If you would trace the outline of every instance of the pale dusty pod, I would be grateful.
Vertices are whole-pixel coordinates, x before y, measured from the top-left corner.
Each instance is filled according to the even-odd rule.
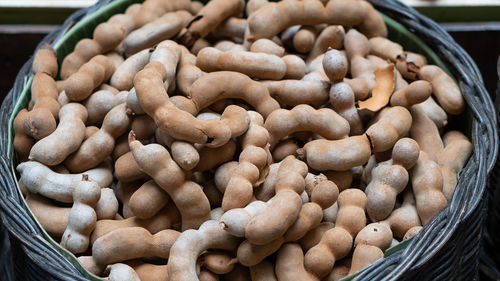
[[[85,136],[85,122],[87,118],[87,110],[83,105],[76,103],[69,103],[61,108],[59,115],[60,121],[56,129],[53,133],[39,141],[31,148],[29,159],[38,161],[47,165],[51,166],[59,164],[66,159],[68,155],[72,153],[78,149]],[[71,139],[67,137],[71,135]]]
[[[229,37],[233,39],[243,39],[247,25],[247,19],[238,17],[230,17],[218,25],[211,33],[216,37]]]
[[[265,53],[275,55],[281,57],[285,54],[285,50],[283,47],[278,45],[271,40],[269,39],[259,39],[252,43],[250,47],[250,51],[252,52],[261,53]]]
[[[88,113],[87,124],[94,124],[102,121],[106,115],[111,109],[120,104],[125,102],[129,92],[125,91],[122,91],[118,93],[114,93],[108,90],[99,90],[91,95],[84,103]]]
[[[223,52],[234,50],[235,51],[246,51],[246,49],[243,45],[234,43],[234,42],[227,40],[222,40],[215,44],[214,47],[215,48]]]
[[[322,210],[330,206],[336,201],[338,194],[338,190],[334,183],[325,180],[316,184],[311,196],[311,202],[307,202],[302,205],[298,218],[296,220],[287,230],[282,236],[266,244],[258,245],[249,242],[248,240],[241,243],[238,249],[237,257],[240,263],[246,266],[252,266],[261,262],[262,260],[276,251],[285,243],[299,240],[309,231],[319,225],[323,215]],[[302,193],[307,196],[307,193]]]
[[[96,226],[90,237],[90,243],[92,244],[100,237],[112,231],[121,228],[140,227],[146,229],[153,234],[154,234],[166,229],[176,227],[180,221],[180,215],[178,210],[174,204],[170,203],[151,218],[145,219],[140,219],[134,216],[119,220],[105,219],[97,221]]]
[[[316,140],[306,143],[303,149],[298,149],[299,156],[304,157],[311,168],[318,170],[328,170],[345,171],[356,166],[362,165],[369,160],[371,153],[371,147],[369,139],[366,135],[360,135],[333,141],[325,140]]]
[[[349,274],[356,272],[366,267],[383,257],[383,251],[390,247],[392,240],[392,233],[389,227],[380,223],[373,223],[368,225],[360,231],[356,237],[354,244],[355,244],[355,249],[353,254],[351,267]]]
[[[288,243],[283,246],[279,251],[277,256],[275,272],[278,280],[294,280],[315,281],[319,280],[318,278],[306,270],[304,266],[304,255],[301,248],[299,244],[293,243]]]
[[[416,226],[414,227],[413,227],[406,232],[403,238],[403,241],[411,238],[415,236],[422,228],[422,226]]]
[[[410,131],[410,136],[418,143],[421,150],[425,152],[432,160],[437,161],[437,159],[444,146],[438,128],[435,124],[425,113],[419,105],[411,107],[410,111],[412,116],[412,123]]]
[[[160,62],[165,68],[166,76],[164,83],[164,87],[168,94],[174,91],[176,86],[176,70],[180,60],[182,51],[181,47],[175,42],[171,40],[166,40],[161,42],[160,42],[152,53],[149,61],[151,62],[156,61]]]
[[[440,67],[433,65],[427,65],[419,69],[418,75],[419,78],[430,82],[432,86],[434,96],[436,97],[439,103],[447,113],[454,115],[460,114],[464,110],[465,106],[465,102],[463,98],[462,94],[458,86],[449,75],[444,72]]]
[[[129,202],[129,207],[136,217],[143,219],[150,218],[153,216],[165,206],[166,206],[170,199],[167,193],[152,180],[150,180],[145,183],[131,195]]]
[[[221,71],[207,74],[198,79],[191,87],[191,106],[181,109],[190,112],[193,116],[216,101],[224,99],[233,98],[242,99],[248,103],[265,118],[273,111],[281,107],[269,94],[268,90],[258,82],[251,79],[247,76],[241,73],[228,71]]]
[[[339,25],[332,25],[334,26],[329,26],[323,29],[319,34],[316,40],[312,49],[309,53],[306,62],[307,65],[315,58],[321,54],[325,53],[329,48],[336,49],[340,49],[343,45],[345,33],[343,26]]]
[[[54,205],[50,200],[42,196],[31,193],[28,193],[25,200],[29,208],[34,215],[47,233],[53,237],[57,239],[61,237],[65,231],[66,227],[67,227],[69,215],[72,209],[68,207],[62,207]]]
[[[300,79],[304,77],[307,71],[307,67],[303,59],[296,55],[288,54],[289,55],[282,56],[282,60],[285,62],[286,66],[286,72],[284,77],[282,78],[287,79]]]
[[[32,161],[19,164],[16,169],[21,175],[21,180],[26,188],[30,191],[58,201],[68,203],[73,202],[73,189],[82,178],[82,174],[59,174],[54,172],[44,165],[40,163]],[[111,168],[106,164],[105,164],[93,169],[83,172],[88,175],[89,179],[98,183],[100,187],[106,187],[110,186],[112,179]]]
[[[347,83],[343,82],[338,82],[340,83],[335,83],[331,86],[329,94],[329,100],[331,104],[333,109],[342,117],[349,122],[350,130],[350,135],[361,135],[364,131],[363,125],[359,115],[358,110],[355,106],[355,97],[354,93],[351,88]]]
[[[147,263],[143,262],[139,260],[134,260],[125,262],[130,266],[131,266],[138,275],[141,281],[147,281],[166,280],[168,277],[168,273],[165,265],[159,265]]]
[[[123,56],[119,52],[115,51],[112,51],[105,54],[111,61],[115,67],[116,70],[124,61],[125,60]],[[100,88],[103,86],[105,87],[110,85],[104,84],[102,84]],[[104,86],[105,85],[107,86]]]
[[[334,223],[330,222],[322,222],[322,223],[307,232],[307,234],[299,240],[299,242],[301,246],[306,252],[311,248],[318,244],[320,241],[324,233],[330,229],[334,228]]]
[[[336,263],[333,268],[331,273],[326,276],[323,280],[326,281],[335,281],[340,280],[348,275],[349,275],[349,271],[351,266],[351,259],[349,258],[344,258]]]
[[[135,88],[132,88],[128,93],[126,98],[127,110],[128,110],[133,114],[145,114],[145,113],[140,104],[137,98],[137,94]]]
[[[102,55],[98,55],[93,58],[82,66],[78,71],[70,76],[64,84],[64,90],[68,98],[73,101],[80,101],[86,99],[92,92],[92,91],[103,83],[110,79],[115,70],[114,65],[108,57]]]
[[[231,235],[219,227],[219,221],[209,220],[202,224],[198,230],[188,230],[183,232],[179,237],[176,242],[170,250],[170,255],[167,266],[167,270],[169,273],[169,280],[197,280],[196,267],[196,262],[199,256],[205,249],[235,250],[240,240]]]
[[[403,55],[403,49],[401,45],[397,43],[393,42],[386,38],[382,37],[374,37],[369,39],[370,47],[370,53],[380,57],[384,59],[392,61],[392,62],[396,62],[399,56]]]
[[[109,156],[111,155],[115,146],[115,141],[119,136],[124,134],[128,130],[130,123],[130,119],[126,111],[126,106],[124,102],[108,112],[99,131],[94,134],[82,143],[76,152],[68,157],[64,162],[66,167],[73,172],[81,172],[93,168]]]
[[[319,134],[330,140],[341,139],[346,138],[349,132],[349,123],[334,111],[330,109],[324,108],[316,110],[312,107],[308,105],[303,104],[295,106],[292,110],[278,109],[271,113],[267,118],[264,126],[268,131],[270,135],[269,144],[270,142],[272,148],[284,137],[296,132],[303,131],[311,131]]]
[[[133,78],[149,61],[150,56],[153,51],[152,49],[145,49],[127,58],[113,74],[110,81],[111,85],[117,89],[121,91],[129,91],[133,86]]]
[[[207,269],[216,274],[224,274],[228,273],[232,271],[237,260],[228,253],[220,251],[215,252],[207,252],[201,256],[203,266]]]
[[[417,226],[421,226],[421,224],[415,204],[415,198],[412,190],[407,190],[404,194],[403,204],[399,208],[395,209],[387,219],[381,222],[386,224],[390,227],[393,234],[397,239],[402,239],[407,231],[411,228]]]
[[[209,218],[210,214],[210,203],[200,187],[195,183],[191,181],[187,181],[183,172],[179,166],[172,160],[167,150],[162,146],[158,144],[150,144],[145,146],[135,139],[132,131],[129,135],[129,144],[134,158],[137,162],[141,170],[145,171],[163,189],[167,192],[172,200],[179,209],[182,217],[182,229],[196,228]],[[199,208],[193,209],[192,207],[194,203]]]
[[[199,69],[196,65],[196,56],[192,54],[183,46],[181,46],[181,55],[178,66],[176,80],[176,84],[179,91],[184,95],[190,97],[190,90],[193,83],[205,73]]]
[[[447,205],[447,200],[443,193],[443,176],[438,164],[431,160],[429,158],[425,152],[421,151],[416,165],[411,169],[410,177],[416,202],[417,211],[421,221],[424,225],[436,214]]]
[[[168,229],[159,232],[153,235],[143,228],[139,227],[129,227],[114,230],[100,237],[93,243],[92,250],[92,257],[96,265],[101,266],[105,266],[111,264],[136,258],[141,258],[147,256],[156,256],[164,258],[169,258],[169,251],[181,233],[174,230]]]
[[[341,1],[328,2],[325,6],[321,1],[309,0],[307,1],[295,1],[288,3],[270,3],[253,13],[248,20],[249,32],[250,30],[249,39],[254,40],[261,38],[271,38],[288,27],[295,25],[305,24],[314,25],[323,23],[332,24],[339,24],[351,26],[358,25],[360,29],[370,37],[377,36],[387,36],[387,29],[382,18],[369,3],[358,1],[352,3],[348,5]],[[287,17],[280,17],[281,14],[291,15]],[[344,17],[347,13],[351,16],[348,18]],[[280,18],[280,21],[272,21],[276,18]]]
[[[238,0],[224,1],[220,0],[218,1],[212,1],[208,3],[199,11],[197,15],[199,19],[191,23],[187,28],[187,31],[178,39],[181,43],[189,48],[192,47],[195,41],[206,36],[227,18],[234,16],[239,16],[243,12],[245,4],[243,0]]]
[[[267,88],[271,96],[275,98],[284,104],[292,106],[307,104],[317,106],[323,105],[328,99],[328,90],[330,85],[327,81],[321,80],[298,80],[291,79],[287,80],[274,81],[268,80],[259,82]]]
[[[129,55],[134,54],[141,50],[152,47],[156,44],[164,40],[169,39],[176,35],[183,27],[185,27],[191,18],[190,13],[184,10],[177,11],[168,13],[132,32],[125,38],[123,45],[125,53]]]
[[[110,271],[109,272],[109,276],[106,278],[104,278],[104,280],[109,281],[141,281],[139,275],[135,272],[133,268],[125,264],[119,263],[115,263],[117,264],[110,265],[106,268],[106,272]]]
[[[326,52],[323,58],[322,62],[323,68],[330,81],[335,82],[342,81],[346,75],[348,70],[348,64],[347,57],[339,51],[335,49],[331,49]]]
[[[285,62],[279,57],[274,55],[263,53],[257,53],[242,51],[234,51],[222,52],[214,48],[204,48],[198,54],[196,64],[200,69],[207,72],[222,71],[234,71],[242,73],[253,78],[279,80],[284,77],[287,69]]]
[[[445,145],[443,150],[438,157],[437,162],[441,167],[443,178],[443,192],[449,203],[453,196],[458,180],[458,173],[463,169],[472,152],[473,146],[471,142],[459,131],[450,131],[443,136],[443,141]]]
[[[97,218],[95,210],[94,210],[100,197],[101,193],[99,185],[95,182],[93,182],[88,179],[88,175],[82,174],[82,180],[73,188],[73,205],[68,218],[68,224],[61,241],[61,246],[73,253],[82,253],[87,250],[89,243],[89,237],[95,226]]]
[[[265,260],[254,266],[251,266],[250,269],[251,279],[257,281],[276,281],[278,280],[275,274],[274,265],[274,264],[267,260]]]
[[[269,1],[265,0],[249,0],[246,5],[246,12],[247,16],[249,16],[263,6],[269,3]]]
[[[131,151],[128,151],[117,159],[115,163],[114,169],[115,171],[115,175],[118,180],[122,182],[131,182],[142,179],[147,177],[148,175],[141,170],[133,156]]]
[[[391,106],[403,106],[408,108],[414,104],[418,104],[423,102],[429,98],[432,92],[432,87],[430,83],[424,80],[420,80],[413,82],[406,87],[400,90],[395,91],[391,97],[390,102]]]
[[[442,107],[441,107],[436,103],[432,97],[429,97],[428,99],[421,103],[417,105],[416,106],[421,108],[430,119],[435,123],[438,128],[441,128],[445,126],[448,122],[447,120],[448,118],[447,114]]]
[[[404,190],[408,183],[409,177],[407,170],[412,168],[417,161],[420,151],[419,145],[413,139],[407,138],[402,138],[394,146],[391,159],[387,161],[379,163],[375,166],[371,172],[371,180],[365,189],[368,199],[366,209],[371,221],[376,222],[380,221],[388,217],[392,212],[396,202],[396,196]]]
[[[252,218],[246,227],[245,236],[250,243],[257,244],[265,244],[282,236],[295,221],[299,215],[302,202],[300,195],[304,190],[305,184],[304,178],[307,174],[307,165],[291,156],[288,156],[279,167],[278,176],[275,186],[276,194],[271,200],[262,213]],[[276,214],[281,212],[280,220],[276,221]],[[286,207],[283,206],[282,202],[288,202]],[[267,227],[262,227],[262,225],[267,225]]]
[[[76,45],[73,52],[66,56],[61,67],[61,78],[66,79],[71,75],[79,70],[80,67],[92,58],[102,53],[105,53],[114,49],[118,46],[128,33],[132,31],[136,26],[136,17],[141,15],[141,10],[144,10],[143,6],[155,6],[159,3],[151,3],[152,1],[145,5],[132,5],[126,10],[124,14],[117,14],[113,16],[106,22],[99,24],[94,31],[93,35],[93,39],[86,38],[79,41]]]
[[[316,32],[313,26],[302,26],[293,37],[293,43],[295,50],[299,52],[300,53],[309,53],[312,49],[314,45],[316,38]]]
[[[110,219],[114,218],[118,211],[119,205],[118,199],[117,199],[113,189],[109,188],[101,188],[101,193],[100,198],[95,207],[95,211],[97,216],[97,220]]]
[[[282,141],[276,145],[272,152],[274,162],[278,162],[290,155],[294,155],[299,147],[297,143],[293,138],[289,138]]]
[[[223,229],[232,235],[238,237],[245,237],[246,228],[251,219],[265,210],[266,204],[265,202],[256,200],[250,203],[244,208],[237,208],[226,211],[220,218],[220,225],[222,229]]]
[[[259,185],[264,179],[267,174],[269,165],[268,160],[268,154],[266,150],[269,143],[269,134],[261,122],[263,117],[254,112],[260,118],[252,119],[248,131],[241,137],[242,149],[243,149],[239,157],[239,165],[233,170],[233,174],[225,189],[222,203],[222,207],[225,211],[236,208],[242,208],[252,201],[253,193],[253,187]]]
[[[319,277],[325,277],[332,269],[336,260],[339,260],[347,255],[351,249],[353,239],[361,229],[365,228],[366,222],[365,210],[366,202],[366,196],[361,190],[353,189],[348,189],[340,193],[338,200],[339,208],[336,223],[334,228],[327,231],[323,236],[320,242],[315,246],[308,250],[305,256],[305,268],[310,272]]]

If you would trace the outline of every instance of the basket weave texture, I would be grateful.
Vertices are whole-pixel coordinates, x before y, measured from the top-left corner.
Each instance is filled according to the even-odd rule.
[[[407,248],[380,260],[357,276],[352,280],[473,280],[477,277],[479,261],[479,253],[486,214],[487,203],[485,199],[487,177],[496,162],[498,142],[495,108],[486,90],[479,70],[467,53],[436,23],[420,14],[413,9],[395,0],[369,0],[377,9],[399,22],[431,47],[446,65],[459,84],[472,115],[471,138],[474,148],[474,152],[463,171],[451,203],[427,224],[409,244]],[[19,193],[16,189],[15,176],[9,166],[8,151],[8,121],[30,74],[32,59],[30,59],[19,72],[14,85],[2,105],[0,111],[0,188],[0,209],[4,225],[11,235],[13,260],[16,277],[29,280],[86,280],[73,264],[45,240],[40,229],[24,208]],[[103,0],[86,9],[79,10],[68,19],[61,28],[48,35],[40,44],[53,43],[61,39],[70,26],[112,1]]]

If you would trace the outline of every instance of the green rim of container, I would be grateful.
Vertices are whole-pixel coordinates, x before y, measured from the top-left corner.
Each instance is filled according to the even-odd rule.
[[[129,5],[136,3],[144,2],[139,0],[117,0],[98,10],[95,13],[84,18],[77,23],[53,46],[57,53],[58,61],[60,66],[63,59],[67,54],[71,53],[78,41],[83,38],[91,38],[94,30],[97,25],[105,21],[115,14],[124,12]],[[403,26],[391,18],[381,13],[388,29],[388,38],[402,45],[405,50],[419,53],[425,55],[429,63],[440,66],[443,70],[453,77],[448,69],[436,53],[419,38]],[[9,119],[8,134],[9,141],[8,152],[12,172],[16,175],[15,166],[16,162],[13,147],[13,140],[14,136],[13,123],[14,118],[21,109],[26,108],[31,98],[31,87],[33,76],[32,74],[27,80],[24,88],[17,102]],[[89,272],[82,267],[74,255],[62,247],[44,230],[23,199],[23,206],[42,230],[45,239],[59,251],[64,256],[87,278],[91,280],[102,280]],[[412,239],[409,239],[397,245],[386,250],[384,256],[386,257],[406,248]],[[465,131],[470,136],[472,120],[472,114],[469,110],[459,118],[467,121]],[[342,281],[352,280],[358,273],[342,278]],[[19,186],[16,187],[20,195],[21,193]]]

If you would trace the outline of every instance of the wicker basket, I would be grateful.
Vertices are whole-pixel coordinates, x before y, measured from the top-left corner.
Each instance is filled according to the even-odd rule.
[[[453,122],[464,131],[468,132],[474,146],[474,153],[463,171],[451,204],[430,221],[415,238],[385,252],[386,257],[356,276],[347,278],[357,280],[404,280],[408,279],[429,280],[473,280],[477,275],[479,248],[485,214],[485,206],[486,202],[483,198],[487,176],[495,163],[498,143],[495,111],[477,68],[470,58],[445,31],[432,21],[420,15],[413,9],[395,0],[370,0],[375,7],[390,17],[385,19],[388,26],[391,39],[400,43],[407,49],[425,54],[431,62],[442,66],[456,78],[469,106],[469,110]],[[30,59],[24,66],[18,75],[13,88],[2,104],[1,113],[0,172],[3,176],[0,181],[0,202],[4,223],[14,239],[12,247],[16,276],[32,280],[77,280],[94,279],[75,262],[74,256],[63,250],[42,230],[25,205],[16,184],[11,144],[12,132],[7,122],[11,123],[15,113],[27,104],[29,98],[30,70],[32,61]],[[49,42],[56,46],[60,60],[69,52],[79,39],[90,35],[95,26],[113,14],[123,11],[133,0],[120,0],[116,1],[101,1],[89,8],[79,11],[70,17],[61,28],[48,36],[41,44]],[[74,22],[79,22],[75,28],[69,29]],[[396,19],[402,26],[390,19]]]

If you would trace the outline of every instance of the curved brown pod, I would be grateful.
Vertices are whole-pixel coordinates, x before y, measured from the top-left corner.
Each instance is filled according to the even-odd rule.
[[[64,90],[68,98],[72,101],[81,101],[87,98],[92,92],[96,88],[108,80],[115,71],[115,67],[111,60],[107,57],[102,55],[98,55],[85,64],[75,73],[68,77],[64,85]]]
[[[238,246],[239,239],[222,230],[219,226],[219,222],[214,220],[208,220],[200,226],[199,230],[188,230],[183,232],[179,237],[173,246],[170,251],[170,255],[167,266],[167,271],[169,272],[169,276],[168,280],[185,280],[194,281],[198,280],[196,272],[196,262],[200,254],[205,250],[210,249],[233,250]]]
[[[460,114],[464,110],[465,106],[465,102],[461,92],[458,86],[449,75],[444,72],[440,67],[433,65],[426,65],[421,67],[418,73],[419,78],[430,82],[432,86],[434,96],[436,97],[439,103],[447,113],[454,115]]]
[[[85,137],[85,122],[87,118],[87,111],[85,107],[78,103],[69,103],[61,108],[59,115],[60,121],[56,129],[53,133],[37,142],[31,149],[29,158],[51,166],[59,164],[67,158],[67,156],[77,150]]]
[[[330,86],[328,82],[320,80],[314,80],[312,81],[287,79],[287,80],[274,81],[270,80],[259,82],[267,88],[271,96],[275,98],[285,105],[294,106],[302,104],[307,104],[315,106],[323,105],[328,99],[328,90]]]
[[[99,266],[103,266],[122,261],[149,256],[156,256],[164,258],[169,258],[169,251],[177,239],[181,234],[175,230],[167,229],[159,232],[153,235],[143,228],[139,227],[129,227],[117,229],[102,236],[93,242],[92,251],[92,257],[95,263]]]
[[[191,91],[191,100],[193,104],[193,108],[182,108],[192,114],[196,114],[202,109],[207,107],[213,103],[219,100],[231,98],[237,98],[242,99],[248,103],[265,118],[273,111],[280,108],[279,104],[270,96],[268,90],[258,82],[253,80],[244,74],[236,72],[226,71],[220,71],[207,74],[198,79],[192,86]]]
[[[285,75],[287,68],[285,62],[279,57],[274,55],[263,53],[258,53],[243,51],[231,51],[223,52],[210,46],[201,50],[198,54],[196,64],[200,69],[207,72],[222,71],[233,71],[242,73],[252,78],[278,80],[282,79]]]
[[[369,160],[371,153],[371,144],[369,139],[366,135],[362,135],[331,141],[322,139],[309,142],[305,145],[303,149],[298,151],[299,155],[304,157],[311,168],[318,170],[328,170],[345,171],[353,167],[365,164]]]
[[[122,103],[114,108],[106,114],[102,126],[99,131],[94,134],[84,141],[76,152],[65,160],[65,165],[71,172],[81,172],[94,167],[111,155],[115,146],[115,141],[119,136],[123,134],[128,130],[130,123],[130,119],[126,111],[126,104]]]
[[[302,250],[299,244],[295,243],[288,243],[283,246],[279,251],[277,256],[276,265],[276,275],[279,280],[296,280],[313,281],[317,281],[320,279],[315,276],[306,270],[304,266],[304,255]]]
[[[361,30],[370,37],[387,35],[387,29],[382,18],[368,2],[360,1],[350,1],[342,0],[330,1],[324,6],[321,1],[315,0],[309,0],[305,1],[290,1],[267,4],[266,6],[252,13],[248,20],[249,32],[249,40],[255,40],[261,38],[271,38],[288,27],[295,25],[315,25],[324,23],[331,24],[339,24],[348,26],[359,25]],[[281,20],[275,22],[276,17]],[[283,14],[287,16],[283,18]]]
[[[134,138],[133,131],[129,136],[129,143],[131,151],[140,168],[154,179],[156,183],[168,193],[172,200],[178,208],[182,218],[182,229],[197,228],[205,221],[210,218],[210,206],[209,201],[199,185],[191,181],[186,181],[184,173],[180,167],[172,160],[169,153],[163,146],[156,144],[143,145]]]
[[[229,17],[238,15],[243,12],[245,4],[243,0],[216,0],[208,3],[199,11],[187,29],[186,33],[180,38],[180,42],[189,48],[191,48],[198,39],[206,36],[220,24]]]
[[[280,109],[274,111],[267,117],[264,125],[270,135],[270,143],[272,148],[283,138],[293,133],[301,131],[310,131],[318,134],[330,140],[347,138],[350,129],[348,122],[334,111],[328,108],[316,109],[306,104],[302,104],[296,106],[290,110]]]

